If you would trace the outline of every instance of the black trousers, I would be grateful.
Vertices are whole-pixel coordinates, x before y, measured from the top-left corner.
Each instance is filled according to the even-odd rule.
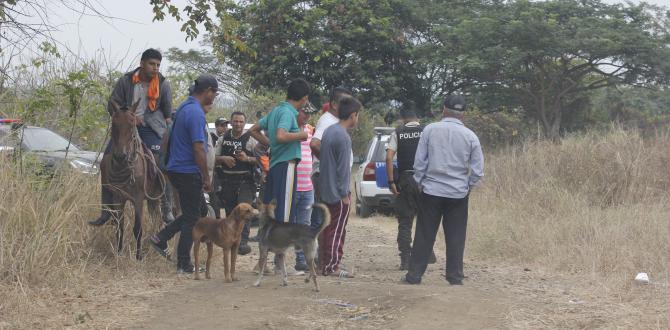
[[[232,175],[224,174],[222,178],[222,184],[221,198],[227,216],[229,216],[237,205],[241,203],[245,203],[252,204],[254,200],[256,192],[256,185],[252,175]],[[241,239],[242,242],[247,242],[250,234],[250,224],[248,221],[244,227],[242,232]]]
[[[451,280],[460,280],[464,279],[463,270],[463,259],[466,235],[469,195],[461,199],[455,199],[435,196],[421,193],[419,200],[419,205],[416,229],[411,256],[409,270],[407,274],[407,280],[411,282],[420,282],[422,277],[426,270],[429,258],[431,254],[440,223],[442,223],[446,242],[446,279]]]
[[[168,172],[169,178],[172,184],[178,192],[182,213],[177,219],[169,224],[157,234],[161,242],[166,242],[179,232],[181,232],[177,249],[177,263],[178,267],[185,267],[190,265],[190,253],[192,246],[192,231],[195,224],[201,216],[207,215],[207,210],[203,194],[203,184],[201,174],[188,174],[184,173]]]
[[[397,238],[398,248],[401,253],[410,255],[412,247],[412,227],[418,208],[418,200],[420,192],[417,184],[413,177],[413,172],[408,171],[400,173],[396,187],[399,191],[399,195],[395,201],[394,206],[398,222],[398,233]]]

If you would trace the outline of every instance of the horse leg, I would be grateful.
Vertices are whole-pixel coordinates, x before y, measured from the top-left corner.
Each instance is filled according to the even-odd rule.
[[[113,221],[116,223],[117,228],[116,232],[117,244],[117,253],[121,253],[123,247],[124,231],[124,225],[125,227],[124,219],[124,215],[123,213],[124,209],[125,201],[120,201],[114,197],[114,204],[110,206],[110,213],[111,211]]]
[[[136,240],[136,256],[135,254],[137,260],[142,260],[141,244],[142,234],[142,228],[143,206],[143,200],[141,199],[137,200],[137,198],[134,203],[135,215],[135,220],[133,229],[133,233]]]
[[[118,216],[117,221],[117,249],[118,247],[117,253],[121,254],[123,246],[124,232],[124,225],[125,227],[123,211],[122,209],[118,211],[117,216]]]

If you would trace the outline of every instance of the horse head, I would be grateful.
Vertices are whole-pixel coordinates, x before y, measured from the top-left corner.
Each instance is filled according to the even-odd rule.
[[[135,112],[139,104],[139,100],[129,107],[122,107],[116,102],[113,99],[111,102],[113,111],[111,116],[112,120],[111,136],[112,142],[112,152],[115,157],[119,157],[127,156],[136,134],[136,127],[138,120]]]

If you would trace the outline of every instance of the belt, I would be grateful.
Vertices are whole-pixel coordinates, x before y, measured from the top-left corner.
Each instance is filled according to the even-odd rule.
[[[413,170],[404,170],[399,172],[402,174],[413,174],[416,172]]]

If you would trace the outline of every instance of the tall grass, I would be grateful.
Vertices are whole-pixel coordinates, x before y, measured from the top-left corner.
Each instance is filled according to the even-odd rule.
[[[99,214],[99,178],[76,173],[67,169],[57,171],[55,176],[48,177],[35,174],[34,168],[27,164],[22,171],[17,164],[3,159],[0,163],[0,284],[17,283],[28,286],[53,285],[66,285],[70,279],[75,279],[81,274],[87,272],[89,267],[100,265],[110,261],[115,262],[119,256],[115,252],[115,229],[111,226],[95,228],[89,226],[85,223]],[[132,211],[126,207],[126,232],[125,247],[121,256],[131,255],[134,247],[132,233],[129,229],[132,224]],[[143,226],[145,232],[156,230],[160,224],[154,220],[145,220]]]
[[[488,156],[485,182],[473,195],[470,235],[469,240],[471,252],[482,258],[502,259],[513,262],[542,265],[558,271],[583,274],[617,282],[628,281],[639,271],[650,272],[653,278],[668,280],[670,273],[670,197],[670,138],[664,135],[644,140],[637,132],[613,128],[609,132],[567,137],[558,143],[531,141]]]

